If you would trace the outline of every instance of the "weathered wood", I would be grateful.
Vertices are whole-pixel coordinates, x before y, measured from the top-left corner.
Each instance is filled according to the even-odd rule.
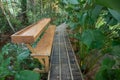
[[[49,66],[50,62],[49,64],[49,57],[46,57],[45,60],[45,72],[48,72],[50,67]]]
[[[33,72],[34,71],[40,73],[45,73],[45,70],[41,70],[38,68],[34,68]]]
[[[29,44],[26,44],[27,48],[33,53],[35,53],[34,47],[33,49],[32,46]]]
[[[51,53],[52,45],[54,37],[55,30],[56,26],[54,25],[49,26],[48,28],[45,32],[43,36],[39,42],[38,43],[36,47],[37,48],[32,49],[36,52],[34,52],[30,55],[33,56],[33,57],[38,59],[44,67],[44,70],[41,71],[40,69],[40,71],[38,70],[40,72],[44,71],[42,72],[48,72],[49,70],[49,65],[50,67],[49,62],[49,57]],[[29,48],[31,48],[30,46]]]
[[[52,47],[53,40],[55,31],[55,27],[56,29],[55,25],[50,25],[52,26],[49,26],[45,33],[44,34],[44,35],[38,43],[35,49],[34,49],[36,52],[30,55],[35,56],[50,56],[51,51]]]
[[[29,44],[35,42],[36,40],[44,30],[45,28],[51,20],[50,18],[45,18],[41,20],[36,23],[29,26],[19,31],[11,36],[12,42],[15,43],[24,43]]]
[[[17,43],[25,43],[27,47],[28,47],[32,54],[30,55],[34,57],[32,58],[37,58],[44,67],[42,70],[35,68],[34,70],[41,73],[41,72],[44,73],[45,73],[49,71],[49,57],[51,53],[52,45],[54,37],[55,31],[56,26],[55,25],[51,25],[47,27],[49,28],[46,27],[48,23],[49,23],[51,19],[50,18],[46,18],[41,20],[40,21],[25,28],[16,33],[11,36],[12,40],[12,42]],[[31,44],[32,43],[36,41],[36,40],[40,35],[46,28],[47,28],[47,29],[40,40],[37,44],[35,48],[32,47]]]
[[[75,54],[72,47],[71,43],[69,39],[69,35],[67,34],[66,29],[67,26],[64,22],[63,24],[57,27],[54,39],[52,52],[50,64],[51,66],[50,65],[50,70],[48,75],[48,79],[46,80],[83,80],[80,68],[79,67]]]

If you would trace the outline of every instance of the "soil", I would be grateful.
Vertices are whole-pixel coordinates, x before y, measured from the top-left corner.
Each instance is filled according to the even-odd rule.
[[[12,34],[0,34],[0,50],[3,46],[4,45],[10,41],[10,35]]]
[[[4,79],[7,80],[14,80],[14,76],[8,76]]]
[[[46,73],[42,75],[40,80],[47,80],[47,78],[48,74]]]

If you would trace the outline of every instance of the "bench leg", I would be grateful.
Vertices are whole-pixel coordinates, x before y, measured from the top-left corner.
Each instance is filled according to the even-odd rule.
[[[45,58],[37,58],[43,66],[44,64],[45,66],[45,62],[42,60]]]
[[[26,44],[27,48],[33,53],[36,53],[34,49],[35,48],[31,48],[33,47],[29,44]]]
[[[36,68],[36,71],[41,73],[46,72],[50,71],[49,70],[49,57],[48,56],[42,57],[38,56],[34,56],[32,57],[37,58],[44,67],[44,70],[39,70],[41,69],[37,70]]]
[[[49,56],[45,57],[45,71],[48,72],[49,70],[49,57],[47,57]]]
[[[43,66],[45,67],[44,70],[40,70],[36,69],[34,70],[41,72],[48,72],[49,70],[49,57],[47,56],[33,56],[33,57],[38,59]],[[33,47],[29,44],[26,44],[26,45],[33,54],[36,53],[34,49],[35,48],[31,48]]]

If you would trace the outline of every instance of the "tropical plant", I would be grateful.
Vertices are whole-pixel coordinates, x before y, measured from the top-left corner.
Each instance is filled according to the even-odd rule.
[[[0,80],[4,80],[9,78],[11,77],[16,80],[26,80],[30,79],[29,80],[34,79],[32,78],[30,77],[35,77],[37,78],[33,78],[36,80],[39,80],[40,79],[40,75],[37,73],[32,71],[33,69],[37,67],[40,68],[41,66],[38,60],[34,59],[28,55],[30,55],[30,53],[28,49],[27,49],[22,45],[17,45],[9,43],[5,45],[2,49],[2,53],[0,55],[0,61],[1,59],[0,64]]]
[[[54,14],[52,14],[57,12],[55,11],[53,5],[54,7],[54,2],[57,2],[53,0],[52,1],[50,0],[49,1],[47,0],[41,1],[43,0],[28,0],[30,1],[26,0],[16,0],[18,1],[12,0],[0,0],[0,12],[3,14],[0,14],[0,32],[4,33],[7,32],[11,33],[15,32],[24,27],[39,20],[44,17],[54,17]]]
[[[119,12],[118,7],[114,6],[111,6],[110,1],[103,1],[103,2],[99,0],[63,0],[63,2],[61,2],[61,5],[65,7],[65,11],[66,11],[68,16],[67,21],[68,24],[72,31],[72,35],[77,41],[78,52],[80,59],[80,63],[79,63],[81,67],[82,72],[86,75],[90,73],[89,72],[94,70],[98,65],[100,65],[102,58],[107,55],[109,56],[110,54],[108,53],[113,53],[111,52],[115,51],[113,47],[115,46],[111,45],[115,42],[118,45],[120,45],[119,41],[120,37],[119,30],[120,32],[119,23],[119,18],[120,14],[117,11]],[[119,49],[117,46],[117,50]],[[114,8],[118,8],[116,9]],[[118,53],[117,51],[116,53]],[[104,2],[106,3],[103,3]]]

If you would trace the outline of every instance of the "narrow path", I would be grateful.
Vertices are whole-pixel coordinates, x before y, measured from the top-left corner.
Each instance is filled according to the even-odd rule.
[[[51,68],[48,76],[48,80],[82,80],[81,77],[81,72],[78,66],[75,55],[68,37],[66,31],[65,32],[66,28],[67,25],[63,23],[62,25],[61,23],[61,25],[57,27],[56,32],[54,39],[53,45],[53,49],[51,57]]]

